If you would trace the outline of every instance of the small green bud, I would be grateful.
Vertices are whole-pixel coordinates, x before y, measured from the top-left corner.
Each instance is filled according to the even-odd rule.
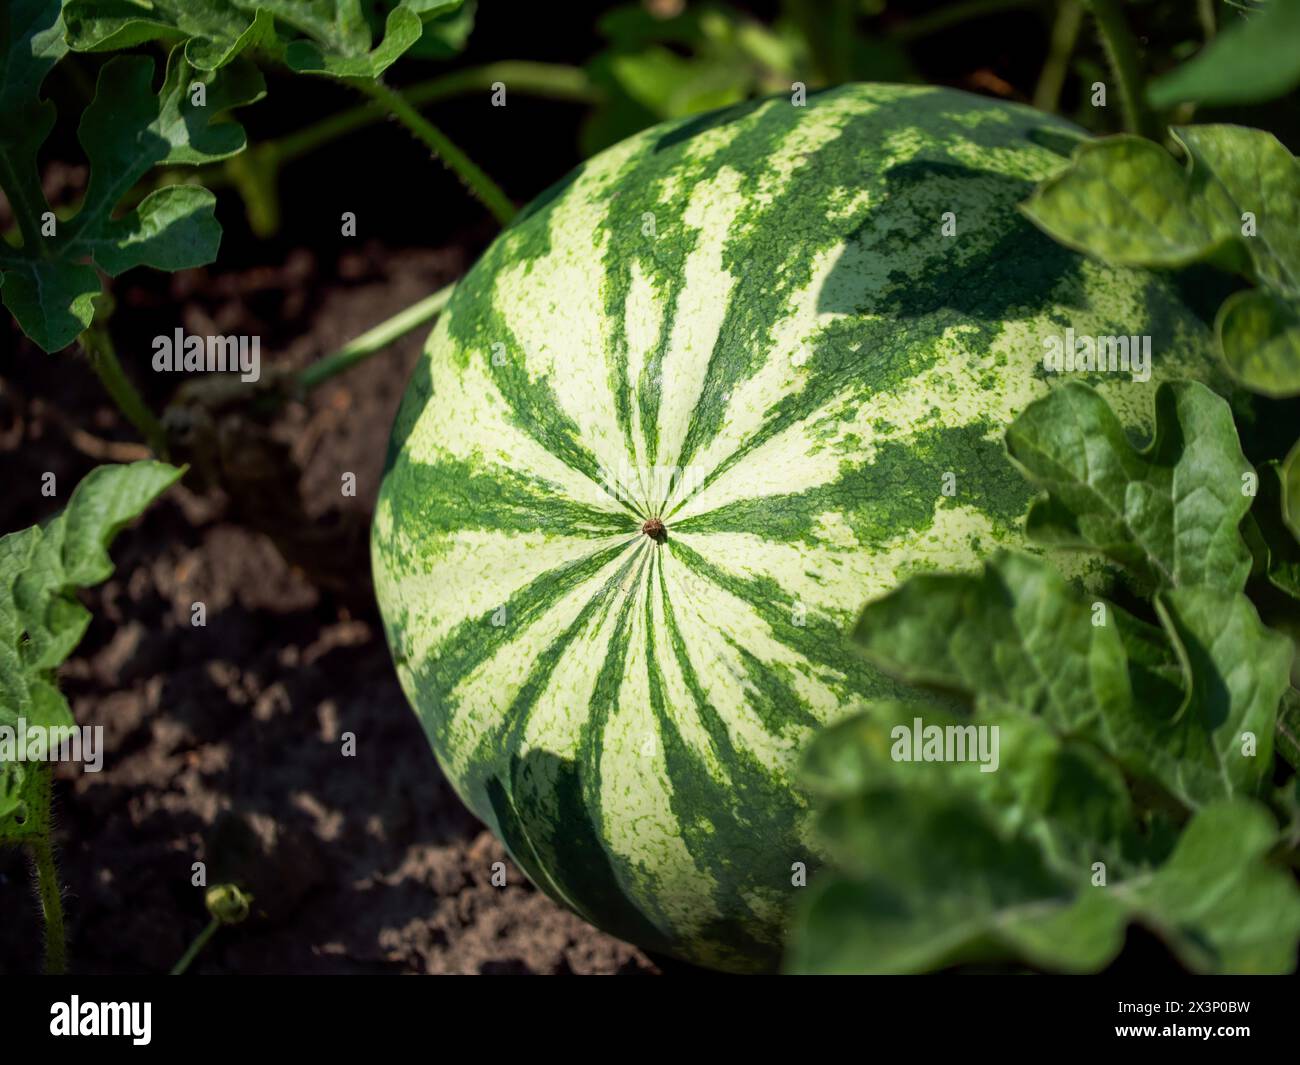
[[[232,884],[221,884],[209,888],[205,895],[205,905],[212,917],[223,924],[230,925],[242,923],[249,915],[253,898]]]

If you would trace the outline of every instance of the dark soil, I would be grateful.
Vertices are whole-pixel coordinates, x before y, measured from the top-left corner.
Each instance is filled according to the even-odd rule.
[[[365,528],[376,495],[389,426],[425,333],[425,328],[282,411],[266,428],[250,426],[302,467],[297,486],[311,528],[342,530],[314,561],[328,571],[319,581],[286,561],[267,536],[251,526],[277,499],[244,500],[238,507],[221,492],[178,486],[115,542],[116,575],[83,597],[95,620],[59,676],[79,723],[105,726],[106,764],[99,775],[59,770],[56,804],[72,969],[85,972],[166,972],[207,922],[202,889],[192,885],[192,863],[206,862],[208,883],[241,882],[256,896],[250,921],[219,932],[193,966],[199,972],[651,973],[657,968],[639,951],[594,930],[534,890],[446,783],[396,681],[371,595]],[[177,384],[148,371],[148,337],[172,321],[195,333],[261,334],[264,364],[302,366],[463,273],[471,254],[463,244],[440,252],[391,251],[374,244],[328,257],[298,249],[265,266],[192,271],[171,277],[138,271],[118,285],[114,335],[142,390],[160,408]],[[10,330],[4,333],[0,406],[0,530],[18,529],[53,514],[80,478],[101,461],[129,459],[134,438],[78,355],[43,356]],[[40,922],[25,857],[0,851],[0,972],[36,972],[41,966]],[[58,498],[44,499],[38,489],[46,470],[57,476]],[[507,886],[491,886],[492,864],[507,861]],[[340,493],[344,472],[356,473],[356,498]],[[207,626],[190,624],[195,602],[206,604]],[[355,735],[355,758],[341,753],[346,732]]]

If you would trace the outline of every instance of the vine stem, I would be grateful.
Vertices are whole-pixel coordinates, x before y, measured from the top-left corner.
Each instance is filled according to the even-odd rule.
[[[45,931],[45,966],[47,974],[60,975],[66,972],[66,941],[61,896],[61,888],[51,842],[47,836],[38,836],[31,845],[36,865]]]
[[[1214,0],[1197,0],[1198,15],[1206,41],[1210,41],[1216,36],[1216,17],[1214,5]]]
[[[167,441],[165,431],[138,391],[126,375],[116,355],[114,346],[105,326],[96,320],[80,336],[80,343],[94,371],[117,406],[158,457],[165,460],[167,456]]]
[[[438,158],[459,177],[462,182],[491,212],[500,224],[507,225],[515,214],[515,208],[503,192],[469,157],[430,122],[398,92],[377,79],[354,78],[349,80],[353,86],[376,102],[389,114],[398,120]]]
[[[387,346],[400,337],[431,320],[444,309],[455,287],[454,282],[360,335],[337,351],[313,364],[299,374],[297,380],[298,389],[303,392],[311,390],[330,378],[344,371]]]
[[[196,171],[164,170],[152,181],[136,185],[126,203],[138,203],[151,189],[196,180],[210,189],[234,185],[244,197],[255,232],[268,235],[278,224],[278,207],[270,191],[278,169],[335,140],[382,120],[389,112],[377,103],[369,102],[333,114],[278,139],[265,141],[222,162]],[[451,73],[407,86],[402,95],[412,106],[421,107],[437,101],[489,88],[497,82],[508,84],[510,91],[540,98],[598,104],[605,96],[582,69],[564,64],[506,60]]]
[[[1125,123],[1127,131],[1156,140],[1160,137],[1154,117],[1145,103],[1143,79],[1135,40],[1125,20],[1117,0],[1084,0],[1094,18],[1105,50],[1118,85],[1125,114]]]
[[[1060,0],[1051,32],[1049,53],[1041,71],[1033,96],[1033,105],[1041,110],[1052,112],[1057,110],[1071,55],[1075,47],[1082,22],[1083,9],[1079,0]]]
[[[174,976],[183,975],[193,961],[216,932],[221,926],[221,921],[214,916],[208,924],[193,941],[169,973]]]
[[[452,73],[410,86],[402,94],[408,103],[417,107],[461,94],[489,88],[496,82],[506,83],[511,91],[539,97],[586,103],[599,102],[603,95],[582,69],[565,65],[523,61],[502,61]],[[337,113],[275,141],[269,141],[252,150],[268,152],[279,163],[289,162],[311,152],[321,145],[371,124],[387,113],[381,105],[371,103]]]

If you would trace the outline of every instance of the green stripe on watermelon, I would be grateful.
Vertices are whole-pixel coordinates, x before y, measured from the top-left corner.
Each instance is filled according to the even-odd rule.
[[[863,603],[917,570],[971,568],[996,546],[1024,546],[1018,524],[1030,493],[1005,456],[1002,429],[1051,383],[1041,365],[1047,335],[1151,335],[1154,358],[1149,386],[1115,373],[1074,374],[1098,387],[1134,434],[1145,433],[1154,383],[1181,374],[1214,379],[1209,332],[1164,278],[1108,268],[1052,244],[1020,217],[1015,205],[1064,161],[1047,146],[1076,130],[1030,109],[940,89],[862,85],[815,94],[803,109],[777,98],[651,129],[591,160],[525,210],[462,281],[434,331],[398,418],[372,539],[376,589],[400,678],[450,781],[541,887],[594,922],[643,945],[723,969],[769,969],[782,941],[793,863],[818,861],[791,766],[810,733],[869,698],[908,697],[855,653],[843,636]],[[640,530],[652,516],[668,527],[663,543]],[[685,467],[687,475],[662,481],[655,467]],[[1088,573],[1087,563],[1060,557],[1069,572]],[[957,235],[940,228],[951,210]]]

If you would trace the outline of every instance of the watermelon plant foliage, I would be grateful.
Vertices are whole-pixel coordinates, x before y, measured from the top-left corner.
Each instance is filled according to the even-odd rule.
[[[24,332],[45,351],[62,350],[90,324],[102,286],[96,267],[113,277],[138,265],[173,271],[213,260],[220,238],[212,193],[197,185],[182,184],[155,189],[125,213],[116,213],[121,200],[147,171],[159,165],[196,165],[223,159],[243,150],[246,136],[238,123],[217,120],[224,111],[259,99],[265,90],[260,73],[246,65],[233,65],[219,72],[194,71],[177,49],[169,57],[160,89],[154,89],[155,61],[145,56],[118,56],[101,69],[94,99],[81,117],[78,137],[91,170],[84,201],[70,218],[59,218],[44,200],[36,159],[55,122],[55,106],[40,96],[45,76],[66,51],[59,0],[15,0],[0,16],[0,185],[14,210],[22,242],[18,248],[0,240],[0,296]],[[197,81],[205,86],[206,106],[192,106],[191,88]]]
[[[1093,972],[1116,959],[1131,921],[1160,933],[1179,960],[1193,971],[1274,973],[1293,970],[1300,931],[1300,895],[1289,872],[1268,859],[1281,837],[1272,813],[1255,801],[1219,798],[1200,808],[1180,831],[1167,815],[1136,817],[1122,775],[1088,743],[1056,734],[1037,717],[1008,713],[980,714],[980,723],[999,726],[1005,772],[983,774],[975,764],[899,763],[890,757],[893,729],[912,725],[913,707],[881,703],[820,735],[806,756],[805,775],[824,803],[820,823],[841,874],[813,884],[787,958],[789,969],[805,973],[924,972],[964,963],[1009,959],[1046,970]],[[1105,864],[1105,887],[1096,883],[1097,862]],[[927,711],[926,722],[940,724],[945,719]]]
[[[103,583],[114,571],[108,548],[116,534],[182,475],[182,470],[160,462],[142,461],[123,466],[102,466],[92,471],[74,488],[66,507],[48,522],[0,537],[0,728],[17,731],[19,727],[64,728],[76,725],[66,700],[58,688],[56,670],[78,645],[92,617],[76,597],[77,590]],[[51,815],[49,769],[42,761],[28,761],[26,751],[22,757],[0,761],[0,844],[29,844],[35,855],[41,896],[45,902],[48,944],[57,945],[47,960],[53,969],[62,966],[62,928],[57,906],[59,884],[50,882],[55,875],[50,850]]]
[[[1278,827],[1291,817],[1293,787],[1274,788],[1274,733],[1293,759],[1292,640],[1266,627],[1245,593],[1251,557],[1238,529],[1250,503],[1250,468],[1240,450],[1227,403],[1198,383],[1161,384],[1156,396],[1155,439],[1145,453],[1133,451],[1104,400],[1082,384],[1069,384],[1028,406],[1006,432],[1010,455],[1045,493],[1030,509],[1028,532],[1042,542],[1104,553],[1131,572],[1157,625],[1071,585],[1045,559],[1005,552],[986,562],[980,574],[922,574],[865,607],[854,635],[868,658],[893,677],[955,697],[964,710],[951,718],[926,710],[926,724],[997,729],[1004,772],[982,773],[977,763],[898,761],[895,741],[919,713],[909,705],[879,702],[818,737],[805,756],[804,777],[824,799],[819,823],[840,871],[810,891],[786,961],[797,972],[926,971],[965,962],[1007,961],[1061,971],[1097,971],[1118,957],[1130,921],[1157,933],[1186,967],[1201,972],[1287,972],[1294,969],[1300,936],[1300,889],[1278,853],[1297,844]]]
[[[397,4],[336,0],[247,4],[229,0],[137,4],[103,0],[17,0],[0,10],[0,189],[12,210],[16,226],[0,240],[0,298],[25,334],[48,353],[80,340],[80,348],[119,410],[161,459],[169,455],[169,423],[155,415],[117,359],[109,325],[114,305],[100,274],[114,277],[138,265],[173,271],[213,262],[221,239],[213,194],[178,169],[220,164],[245,201],[253,230],[263,236],[276,228],[279,213],[275,179],[279,159],[272,145],[254,157],[244,155],[246,136],[228,113],[266,95],[259,63],[342,79],[373,99],[375,113],[395,116],[444,161],[499,219],[508,219],[515,208],[490,178],[395,91],[380,83],[380,75],[402,54],[443,59],[463,46],[473,23],[474,3],[460,0],[402,0]],[[152,56],[132,53],[99,63],[95,96],[81,116],[78,134],[88,165],[89,183],[79,203],[51,205],[44,200],[38,157],[58,118],[53,101],[41,97],[49,71],[72,51],[107,52],[160,45],[170,48],[159,87]],[[271,388],[271,377],[248,397],[261,399]],[[407,314],[394,321],[415,323],[427,319]],[[186,413],[173,421],[193,424]]]
[[[1076,149],[1072,165],[1042,185],[1024,207],[1027,215],[1054,238],[1108,262],[1161,269],[1206,262],[1239,274],[1254,286],[1231,296],[1220,309],[1216,326],[1222,352],[1231,371],[1248,388],[1272,397],[1300,395],[1300,164],[1272,134],[1236,125],[1178,127],[1172,131],[1188,157],[1183,168],[1159,144],[1126,134],[1083,143]]]
[[[247,145],[243,129],[228,117],[229,110],[259,101],[266,91],[257,63],[348,80],[396,113],[504,217],[513,208],[488,177],[378,79],[402,54],[442,59],[462,47],[473,21],[474,4],[455,0],[402,0],[396,6],[347,0],[242,3],[237,0],[163,0],[146,6],[107,0],[15,0],[0,13],[0,185],[18,222],[14,242],[0,242],[0,296],[25,333],[47,352],[65,348],[91,324],[101,285],[96,269],[113,276],[139,265],[174,271],[214,260],[221,237],[212,192],[193,182],[170,183],[138,195],[134,188],[154,167],[191,167],[226,161],[255,218],[273,217],[273,175],[236,161]],[[155,62],[147,55],[116,56],[101,68],[95,98],[81,117],[79,139],[91,169],[85,199],[70,217],[50,209],[41,190],[37,156],[57,120],[53,102],[41,97],[42,85],[53,66],[70,51],[107,52],[149,45],[155,41],[171,47],[160,89],[155,87]]]
[[[1068,382],[1026,408],[1006,434],[1008,453],[1028,478],[1048,494],[1030,507],[1026,527],[1033,538],[1060,546],[1089,547],[1105,554],[1146,586],[1177,587],[1202,584],[1240,591],[1251,568],[1251,556],[1237,529],[1252,503],[1241,487],[1255,472],[1241,451],[1229,405],[1197,382],[1162,383],[1155,393],[1154,438],[1147,450],[1137,451],[1126,437],[1124,427],[1104,399],[1085,384]]]
[[[865,657],[888,676],[949,702],[923,710],[927,724],[1000,733],[1002,771],[983,774],[976,763],[911,761],[896,745],[923,712],[898,700],[869,700],[859,716],[823,731],[805,755],[804,780],[820,797],[819,827],[838,870],[810,890],[790,942],[786,966],[796,972],[922,972],[976,961],[1083,973],[1102,969],[1118,957],[1130,922],[1156,933],[1185,967],[1198,972],[1290,972],[1300,941],[1300,892],[1296,885],[1300,694],[1293,682],[1300,587],[1300,442],[1287,457],[1246,460],[1229,403],[1199,383],[1174,380],[1156,388],[1148,445],[1138,448],[1128,419],[1087,383],[1067,382],[1026,406],[1004,433],[1008,458],[1042,494],[1028,507],[1025,532],[1039,547],[1104,559],[1124,577],[1111,587],[1057,572],[1064,555],[993,554],[977,572],[922,573],[865,606],[854,634]],[[1240,286],[1219,308],[1215,330],[1220,357],[1237,384],[1270,399],[1300,396],[1300,166],[1272,134],[1237,126],[1204,124],[1171,131],[1183,163],[1155,142],[1127,134],[1078,143],[1069,164],[1041,182],[1021,209],[1044,233],[1102,263],[1168,272],[1200,263],[1235,276]],[[1294,56],[1266,56],[1291,47],[1296,5],[1279,3],[1225,34],[1194,61],[1151,87],[1152,103],[1264,99],[1294,85]]]
[[[157,0],[146,7],[112,0],[69,0],[64,11],[69,46],[76,51],[112,51],[152,40],[183,41],[186,60],[199,70],[218,70],[246,50],[299,71],[338,77],[377,78],[406,52],[439,57],[461,44],[474,6],[461,0],[400,0],[395,5],[374,0]]]
[[[1228,369],[1245,388],[1273,399],[1300,396],[1300,163],[1271,133],[1225,124],[1173,130],[1188,157],[1185,169],[1156,144],[1129,135],[1105,138],[1080,145],[1069,168],[1043,183],[1023,207],[1028,217],[1058,240],[1107,262],[1171,270],[1202,261],[1235,274],[1251,286],[1234,293],[1220,306],[1216,323],[1218,343]],[[1283,562],[1296,554],[1292,538],[1272,535],[1280,526],[1274,514],[1280,505],[1284,526],[1300,536],[1300,450],[1298,446],[1285,457],[1276,473],[1263,471],[1271,510],[1251,523],[1268,536],[1258,545],[1271,556],[1264,565],[1275,584],[1294,595],[1300,590]]]

